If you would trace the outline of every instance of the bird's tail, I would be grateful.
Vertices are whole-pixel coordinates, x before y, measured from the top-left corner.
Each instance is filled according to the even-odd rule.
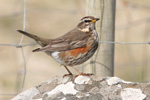
[[[39,37],[35,35],[21,30],[16,30],[19,32],[33,39],[39,44],[42,46],[46,46],[48,43],[49,45],[50,39],[47,39]]]
[[[39,38],[38,36],[32,34],[21,30],[16,30],[19,32],[33,39],[37,41]]]

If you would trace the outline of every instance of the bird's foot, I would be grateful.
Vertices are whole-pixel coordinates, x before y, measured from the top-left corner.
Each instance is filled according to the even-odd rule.
[[[89,73],[81,73],[77,75],[76,74],[75,78],[81,75],[82,76],[91,76],[95,74]]]
[[[67,76],[74,76],[72,75],[74,74],[71,73],[63,75],[63,78]]]

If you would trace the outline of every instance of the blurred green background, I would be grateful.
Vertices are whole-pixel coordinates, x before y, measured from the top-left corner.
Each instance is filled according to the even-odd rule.
[[[86,0],[27,0],[26,25],[26,30],[32,33],[43,37],[54,38],[60,36],[76,26],[81,18],[86,15]],[[150,0],[117,0],[116,9],[116,27],[115,40],[118,42],[146,42],[150,41]],[[116,76],[128,81],[143,82],[150,82],[150,72],[149,74],[150,66],[150,45],[146,44],[129,45],[119,44],[115,44],[115,76]],[[6,93],[15,94],[20,90],[24,73],[22,53],[20,48],[13,47],[9,46],[4,46],[0,45],[0,90],[0,100],[7,100],[13,97],[13,95],[1,95]],[[36,45],[23,47],[26,60],[27,69],[26,78],[25,82],[24,89],[25,90],[40,83],[45,80],[46,80],[55,76],[61,76],[67,73],[66,70],[53,60],[52,58],[41,52],[37,53],[32,53],[32,50],[40,46]],[[0,44],[20,44],[21,35],[15,30],[23,29],[23,18],[24,0],[0,0]],[[27,37],[24,37],[23,44],[33,43],[35,42]],[[76,67],[81,69],[81,66],[77,66]]]

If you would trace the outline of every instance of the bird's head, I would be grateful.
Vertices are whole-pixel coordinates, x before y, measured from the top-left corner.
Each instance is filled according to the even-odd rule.
[[[85,16],[87,17],[83,17],[80,21],[80,22],[77,27],[78,27],[78,29],[84,32],[88,32],[88,31],[96,29],[95,28],[95,24],[97,20],[98,22],[99,18],[96,18],[92,16]]]

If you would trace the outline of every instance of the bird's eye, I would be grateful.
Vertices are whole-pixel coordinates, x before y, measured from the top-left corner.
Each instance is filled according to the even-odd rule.
[[[92,21],[90,20],[84,20],[85,23],[90,22]]]

